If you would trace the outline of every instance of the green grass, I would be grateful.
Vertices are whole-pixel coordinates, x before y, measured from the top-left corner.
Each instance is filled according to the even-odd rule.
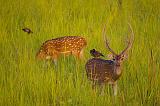
[[[118,0],[32,0],[0,0],[0,106],[20,106],[47,106],[51,105],[56,106],[62,105],[69,106],[105,106],[109,105],[124,106],[142,106],[140,105],[149,106],[160,106],[160,87],[159,89],[160,81],[160,34],[160,1],[156,0],[123,0],[122,3],[121,8],[118,7]],[[125,40],[128,33],[128,22],[132,25],[135,35],[135,39],[133,47],[128,54],[128,58],[124,63],[122,69],[123,69],[123,73],[118,83],[118,95],[114,99],[110,86],[106,86],[105,95],[101,96],[91,90],[91,83],[87,79],[84,66],[87,60],[91,57],[89,53],[90,49],[95,48],[101,51],[105,54],[109,54],[109,51],[105,48],[102,37],[102,30],[103,26],[107,21],[107,33],[111,46],[116,52],[120,52],[125,46]],[[81,35],[87,39],[88,44],[85,50],[85,59],[80,61],[76,61],[73,56],[67,57],[61,57],[58,62],[58,66],[55,68],[53,64],[49,62],[45,63],[44,61],[37,61],[35,58],[36,53],[44,41],[50,39],[67,35]],[[30,27],[34,33],[29,35],[20,30],[25,27]]]

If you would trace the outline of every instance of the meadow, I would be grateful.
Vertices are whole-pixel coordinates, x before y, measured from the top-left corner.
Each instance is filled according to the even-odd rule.
[[[160,106],[160,58],[160,0],[0,0],[0,106]],[[95,93],[92,89],[91,82],[86,78],[85,65],[86,61],[91,58],[88,50],[95,48],[107,56],[109,52],[103,43],[102,30],[105,23],[107,27],[107,34],[111,47],[118,53],[126,47],[126,39],[129,35],[128,30],[128,22],[132,25],[135,36],[133,47],[128,54],[128,59],[123,64],[122,68],[123,72],[121,77],[118,82],[118,95],[114,97],[110,86],[106,85],[104,95],[98,95],[98,89]],[[66,57],[62,56],[59,60],[56,68],[53,63],[49,61],[38,61],[35,56],[43,42],[50,39],[62,36],[68,36],[70,35],[79,35],[85,37],[87,40],[87,47],[85,48],[84,59],[80,60],[76,60],[73,56]],[[33,33],[29,35],[21,30],[25,27],[28,27],[32,29]]]

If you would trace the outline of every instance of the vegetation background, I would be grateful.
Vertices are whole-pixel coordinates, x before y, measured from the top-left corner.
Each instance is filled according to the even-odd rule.
[[[0,106],[35,106],[62,106],[60,105],[69,106],[106,106],[110,105],[123,106],[160,106],[160,58],[160,0],[0,0]],[[135,35],[135,39],[133,47],[128,54],[128,58],[124,63],[122,68],[123,70],[123,74],[118,83],[118,96],[113,97],[111,88],[107,84],[106,86],[104,95],[98,95],[98,89],[95,93],[91,88],[91,82],[87,79],[84,67],[87,59],[91,58],[89,51],[90,49],[95,48],[107,56],[108,52],[104,45],[102,37],[102,32],[103,26],[107,21],[107,34],[112,48],[118,53],[125,47],[126,43],[125,41],[128,34],[128,22],[132,25]],[[35,58],[36,53],[44,41],[61,36],[67,36],[70,35],[81,35],[87,39],[88,44],[85,50],[85,59],[78,61],[72,56],[66,57],[62,56],[59,60],[57,68],[52,62],[37,61]],[[28,34],[22,31],[23,27],[28,27],[33,30],[33,34]]]

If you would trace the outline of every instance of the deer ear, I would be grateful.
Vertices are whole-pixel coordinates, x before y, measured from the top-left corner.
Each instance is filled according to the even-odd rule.
[[[108,54],[108,56],[106,56],[110,59],[113,59],[114,57],[114,55],[112,54]]]

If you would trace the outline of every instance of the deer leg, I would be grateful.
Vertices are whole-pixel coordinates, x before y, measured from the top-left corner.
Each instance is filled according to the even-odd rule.
[[[54,54],[56,53],[52,54],[51,59],[52,57],[52,60],[57,67],[57,64],[58,54]]]
[[[48,62],[49,61],[44,61],[43,68],[48,68],[48,64],[49,66]]]
[[[117,94],[117,82],[114,82],[112,85],[113,93],[115,97]]]
[[[92,88],[94,96],[96,95],[96,82],[93,81]]]
[[[54,61],[55,66],[57,66],[57,59],[52,60]]]
[[[73,51],[72,53],[75,57],[76,59],[80,59],[80,52]]]
[[[100,95],[104,95],[105,94],[104,91],[105,85],[104,84],[100,84]]]
[[[84,50],[82,49],[79,54],[79,58],[82,59],[84,58]]]
[[[92,88],[93,90],[96,89],[96,82],[93,81]]]

